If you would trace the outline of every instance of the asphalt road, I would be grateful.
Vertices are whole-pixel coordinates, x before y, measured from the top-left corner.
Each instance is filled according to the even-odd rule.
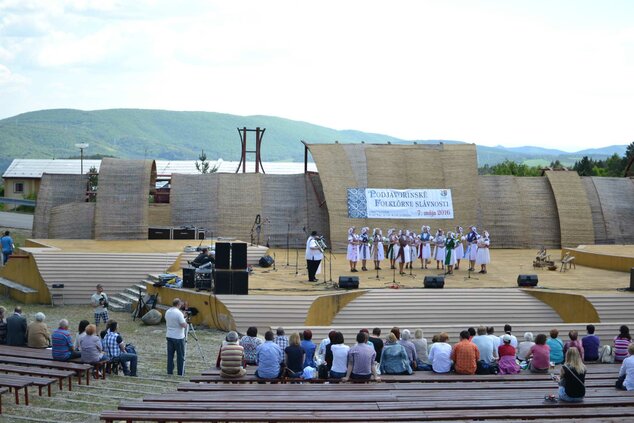
[[[33,215],[29,214],[20,213],[4,212],[0,212],[0,228],[11,228],[26,229],[31,230],[33,225]]]

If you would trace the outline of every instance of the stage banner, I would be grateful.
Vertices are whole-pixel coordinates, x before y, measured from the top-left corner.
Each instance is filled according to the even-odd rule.
[[[347,188],[348,218],[384,218],[407,219],[454,219],[451,189],[406,189],[402,190],[394,189],[359,188]]]

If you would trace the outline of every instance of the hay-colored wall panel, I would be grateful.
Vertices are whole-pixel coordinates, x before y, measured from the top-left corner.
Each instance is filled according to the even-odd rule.
[[[491,234],[492,246],[499,248],[520,248],[525,247],[526,229],[522,213],[520,194],[514,176],[479,176],[479,209],[478,230],[481,234],[485,229]]]
[[[81,202],[85,200],[87,179],[87,175],[71,174],[67,175],[59,174],[48,174],[44,173],[42,177],[35,210],[33,228],[33,236],[42,239],[49,238],[49,222],[52,208],[68,203]]]
[[[303,174],[297,175],[261,175],[260,193],[262,212],[262,229],[260,237],[260,244],[265,245],[270,235],[270,245],[285,246],[288,233],[290,245],[300,246],[305,243],[306,237],[303,228],[307,231],[314,230],[307,223],[307,201],[306,178]],[[255,216],[250,217],[252,227]]]
[[[79,202],[81,203],[70,203],[58,206],[51,210],[49,228],[49,238],[56,239],[56,238],[67,239],[94,239],[94,227],[95,203]]]
[[[194,175],[172,174],[170,197],[171,215],[172,225],[176,227],[183,226],[193,226],[203,228],[207,228],[216,234],[218,224],[217,219],[218,211],[218,197],[219,179],[217,174],[206,174]]]
[[[478,183],[477,160],[476,146],[473,144],[444,144],[441,156],[445,187],[450,188],[452,193],[454,212],[454,217],[453,221],[445,221],[444,226],[445,230],[449,230],[450,223],[452,232],[458,224],[467,230],[467,226],[475,224],[477,218],[478,192]]]
[[[226,237],[235,237],[242,240],[250,241],[251,229],[258,214],[262,215],[261,192],[260,182],[262,174],[240,174],[218,174],[219,182],[219,195],[217,199],[218,207],[218,228],[216,232],[217,236]]]
[[[586,191],[577,172],[553,171],[546,171],[545,173],[551,185],[558,211],[561,235],[561,243],[562,247],[576,246],[582,244],[594,244],[594,231],[591,211]]]
[[[330,246],[331,242],[330,236],[329,213],[320,178],[318,174],[307,174],[304,176],[305,182],[307,204],[307,222],[306,226],[310,231],[314,230],[326,237],[327,246]]]
[[[560,248],[561,244],[561,234],[559,224],[559,218],[554,196],[547,178],[541,177],[515,177],[515,184],[518,188],[519,192],[524,228],[523,246],[526,248]]]
[[[102,160],[99,175],[99,185],[95,215],[95,238],[107,240],[116,239],[148,239],[149,193],[154,190],[153,182],[156,177],[155,161],[146,160],[126,160],[106,158]]]
[[[368,180],[367,163],[364,144],[344,144],[343,148],[348,158],[348,162],[350,163],[350,169],[353,174],[357,184],[356,187],[368,187]]]
[[[171,226],[171,208],[170,204],[158,203],[156,204],[150,204],[148,213],[148,225],[151,227],[167,227]]]
[[[596,244],[614,244],[614,239],[609,239],[607,232],[606,223],[598,193],[597,188],[594,183],[594,178],[590,177],[581,177],[588,198],[592,216],[595,241]]]
[[[634,180],[626,178],[591,177],[597,191],[604,218],[607,237],[606,238],[617,244],[630,244],[634,243]]]

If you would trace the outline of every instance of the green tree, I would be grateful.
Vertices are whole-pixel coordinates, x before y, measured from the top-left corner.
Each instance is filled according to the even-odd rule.
[[[202,174],[213,173],[217,172],[220,165],[220,160],[213,166],[211,166],[203,149],[201,153],[199,157],[200,163],[197,160],[195,163],[196,169]]]
[[[626,163],[633,157],[634,157],[634,141],[627,146],[625,155]]]
[[[573,169],[581,176],[593,176],[593,168],[595,167],[596,163],[586,155],[582,159],[574,164]]]
[[[626,164],[626,157],[621,157],[616,153],[615,153],[605,161],[606,176],[619,177],[623,176]]]

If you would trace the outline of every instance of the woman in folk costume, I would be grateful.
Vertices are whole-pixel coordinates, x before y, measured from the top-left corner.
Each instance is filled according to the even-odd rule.
[[[481,266],[481,270],[477,273],[487,274],[487,264],[490,263],[490,255],[489,250],[490,242],[489,233],[485,230],[483,234],[477,241],[477,247],[476,264]]]
[[[388,232],[389,245],[387,255],[390,261],[390,269],[395,269],[396,258],[398,253],[398,236],[395,229],[389,229]]]
[[[382,230],[379,228],[375,228],[373,232],[371,255],[375,265],[375,270],[381,270],[380,266],[380,262],[385,258],[384,246],[383,241]]]
[[[406,230],[405,232],[406,244],[405,248],[407,249],[407,255],[406,253],[407,259],[405,260],[405,264],[404,269],[409,269],[411,265],[413,258],[411,252],[411,248],[412,234],[410,230]]]
[[[365,227],[361,229],[361,234],[359,238],[359,256],[362,262],[362,271],[367,271],[366,263],[369,258],[370,260],[370,249],[369,228]]]
[[[454,232],[448,232],[447,237],[445,244],[445,259],[444,263],[447,269],[446,274],[453,274],[453,269],[456,262],[455,248],[457,244]]]
[[[412,269],[413,267],[413,262],[416,260],[417,256],[417,243],[418,237],[416,233],[412,231],[410,234],[409,242],[410,252],[410,257],[409,268]]]
[[[408,245],[408,241],[409,231],[403,232],[403,230],[400,230],[398,240],[398,248],[396,260],[399,264],[399,274],[404,276],[405,272],[403,270],[405,264],[410,260],[409,253],[410,251]]]
[[[358,261],[359,253],[359,236],[355,232],[356,227],[351,227],[348,231],[348,237],[347,258],[349,262],[350,266],[350,272],[357,272],[356,265]]]
[[[479,236],[477,232],[477,228],[471,225],[470,230],[466,237],[467,249],[465,256],[467,256],[469,260],[469,271],[475,271],[475,266],[477,251],[477,240]]]
[[[431,246],[430,246],[432,239],[430,232],[430,226],[422,226],[421,228],[422,232],[419,237],[421,241],[419,252],[419,257],[421,261],[421,268],[427,269],[429,260],[431,257]]]
[[[463,232],[463,228],[461,226],[457,226],[456,231],[455,237],[456,241],[456,246],[454,251],[456,262],[454,269],[457,270],[459,269],[461,259],[464,257],[464,248],[463,243],[465,239]]]
[[[438,229],[436,235],[434,239],[436,247],[435,250],[435,255],[434,259],[436,260],[437,265],[437,269],[444,269],[445,253],[445,245],[446,239],[443,233],[443,229]]]

